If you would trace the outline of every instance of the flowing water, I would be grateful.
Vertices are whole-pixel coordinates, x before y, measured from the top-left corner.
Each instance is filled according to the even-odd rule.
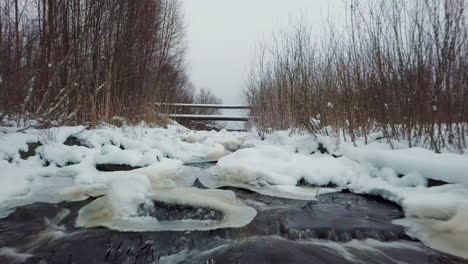
[[[206,231],[121,232],[103,228],[79,228],[74,225],[80,208],[91,202],[94,198],[79,202],[39,203],[19,207],[7,217],[0,220],[0,263],[39,263],[43,264],[94,263],[242,263],[443,263],[468,263],[468,261],[433,250],[414,240],[406,234],[403,227],[392,223],[392,221],[404,217],[403,212],[399,206],[377,197],[358,195],[346,191],[321,195],[317,201],[303,201],[267,196],[246,190],[228,187],[247,205],[256,209],[257,215],[253,221],[241,228],[228,228]],[[155,203],[154,216],[163,221],[190,219],[195,220],[216,220],[222,218],[221,212],[205,208],[198,208],[173,204]],[[205,187],[197,180],[193,185],[198,188]]]

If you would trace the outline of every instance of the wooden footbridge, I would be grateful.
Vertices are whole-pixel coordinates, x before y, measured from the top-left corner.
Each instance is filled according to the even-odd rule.
[[[182,114],[176,113],[178,114],[167,114],[166,116],[170,118],[181,120],[195,120],[199,121],[203,120],[210,121],[248,121],[253,118],[250,116],[241,116],[219,115],[210,115],[188,114]],[[156,103],[157,106],[161,106],[179,109],[188,108],[195,108],[226,109],[252,109],[252,106],[240,105],[233,105],[211,104],[198,104],[176,103]]]

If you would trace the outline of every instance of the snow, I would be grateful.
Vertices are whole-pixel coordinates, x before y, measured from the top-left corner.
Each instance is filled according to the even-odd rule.
[[[407,195],[402,203],[405,210],[406,215],[405,219],[395,221],[395,223],[400,224],[407,227],[411,235],[420,239],[427,245],[438,250],[462,257],[468,259],[468,189],[466,185],[456,184],[442,186],[426,189],[421,189],[416,192]]]
[[[182,168],[182,162],[178,160],[167,159],[163,159],[161,163],[149,167],[133,170],[133,172],[146,176],[149,180],[153,188],[160,187],[172,187],[176,184],[173,181],[174,179]]]
[[[157,150],[150,150],[143,153],[135,150],[122,150],[112,145],[107,145],[101,148],[101,153],[96,158],[97,164],[110,164],[129,165],[135,167],[145,167],[157,162],[161,159],[162,153]]]
[[[29,129],[18,132],[5,128],[0,136],[0,217],[4,217],[18,206],[39,202],[77,201],[91,197],[100,197],[81,209],[76,225],[87,227],[101,226],[124,231],[191,230],[208,230],[246,225],[255,217],[256,211],[239,200],[232,191],[216,189],[225,186],[243,188],[266,195],[305,200],[319,200],[321,194],[346,189],[356,193],[377,195],[400,204],[405,211],[405,218],[397,221],[408,229],[409,234],[421,240],[430,247],[468,259],[468,154],[454,154],[447,148],[440,154],[420,147],[408,148],[406,142],[393,141],[391,145],[377,139],[383,134],[378,132],[368,137],[368,145],[360,138],[355,145],[333,136],[313,135],[296,131],[280,131],[269,134],[263,140],[253,133],[218,131],[193,131],[176,124],[170,124],[167,128],[140,126],[117,128],[109,125],[90,130],[82,126],[45,129]],[[152,216],[153,201],[187,205],[197,208],[207,208],[222,212],[223,220],[197,220],[161,221]],[[96,164],[123,164],[142,168],[124,172],[101,172],[96,169]],[[34,155],[26,160],[20,158],[19,151],[26,151],[29,143],[41,142]],[[189,167],[184,164],[217,160],[216,165],[208,169]],[[68,146],[63,144],[71,134],[87,146]],[[210,189],[204,190],[191,187],[197,178]],[[428,187],[429,179],[449,183],[438,187]],[[297,185],[306,182],[306,187]]]
[[[332,183],[338,185],[345,185],[350,177],[354,169],[352,164],[347,163],[329,156],[320,156],[316,157],[299,154],[292,154],[278,147],[272,146],[260,146],[256,148],[244,149],[238,151],[219,160],[217,164],[218,176],[220,181],[224,181],[242,184],[259,185],[265,184],[274,185],[288,185],[295,186],[303,178],[307,183],[320,186]]]
[[[129,216],[128,214],[122,216],[122,209],[121,205],[114,205],[110,196],[106,196],[99,198],[81,209],[77,221],[77,225],[87,227],[104,226],[115,230],[136,232],[140,231],[174,231],[211,230],[221,228],[228,228],[241,227],[253,220],[257,213],[252,207],[247,206],[237,199],[235,195],[232,191],[218,190],[205,190],[189,187],[177,187],[169,188],[153,189],[151,199],[154,201],[159,201],[167,203],[188,205],[198,208],[208,208],[215,209],[223,213],[223,220],[195,220],[189,219],[170,221],[160,221],[156,218],[142,213],[138,215]],[[136,208],[137,203],[131,208]],[[146,202],[141,199],[140,202]]]
[[[109,192],[106,198],[110,201],[112,207],[115,211],[118,217],[128,217],[137,215],[140,204],[141,205],[151,206],[151,202],[149,198],[151,189],[150,186],[149,179],[143,175],[136,173],[123,173],[110,182]]]
[[[6,159],[13,158],[19,158],[19,151],[27,151],[28,148],[27,143],[37,142],[39,139],[39,134],[12,133],[8,133],[6,134],[0,134],[0,158]]]
[[[71,164],[80,163],[83,159],[89,152],[88,148],[80,146],[67,146],[60,143],[54,142],[38,147],[35,151],[47,161],[55,164],[60,167],[64,166],[71,163]]]
[[[28,178],[30,174],[27,169],[21,168],[14,166],[3,160],[0,160],[1,173],[0,176],[0,203],[1,203],[8,198],[11,197],[19,196],[27,194],[29,190],[28,187]]]
[[[416,148],[393,150],[369,149],[347,148],[343,150],[343,154],[360,163],[367,163],[380,168],[392,168],[398,173],[402,174],[415,173],[419,173],[425,177],[430,179],[439,180],[451,183],[461,183],[468,184],[468,159],[463,156],[455,154],[438,154],[426,149]]]
[[[73,135],[76,135],[82,132],[86,129],[84,126],[80,126],[68,127],[62,126],[64,127],[54,127],[40,131],[40,134],[43,139],[40,141],[54,142],[63,143],[69,137]]]

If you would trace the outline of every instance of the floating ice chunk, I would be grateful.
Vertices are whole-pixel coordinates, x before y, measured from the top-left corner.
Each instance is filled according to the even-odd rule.
[[[106,196],[97,199],[80,210],[77,220],[77,225],[90,226],[106,226],[109,220],[116,219],[126,219],[132,217],[136,217],[140,214],[139,209],[151,204],[150,196],[151,188],[149,179],[144,175],[136,173],[119,173],[118,177],[111,181]]]
[[[203,229],[203,225],[192,230],[197,230],[201,227],[203,230],[207,230],[221,228],[230,228],[243,226],[249,223],[256,215],[255,209],[247,206],[242,202],[236,198],[234,192],[226,190],[218,190],[208,189],[204,190],[195,188],[173,188],[165,190],[158,190],[153,193],[153,200],[171,204],[179,204],[192,206],[198,208],[210,208],[222,212],[223,216],[223,219],[218,221],[207,221],[208,226]],[[180,224],[184,225],[184,220]],[[184,226],[182,230],[186,230]],[[194,222],[193,224],[200,225]]]
[[[139,174],[144,175],[148,178],[153,188],[162,187],[174,187],[174,182],[172,181],[176,176],[178,172],[182,169],[182,162],[178,160],[172,159],[162,159],[160,163],[157,163],[151,166],[139,169],[133,170],[131,171]]]
[[[406,194],[402,202],[402,205],[405,210],[406,215],[410,217],[418,217],[431,218],[441,220],[447,220],[453,217],[461,204],[468,202],[468,189],[463,185],[455,185],[448,185],[430,188],[423,188],[415,190]]]
[[[149,180],[146,176],[136,173],[122,173],[122,175],[114,179],[110,184],[109,193],[107,197],[109,200],[114,211],[114,217],[128,217],[138,215],[138,210],[141,205],[149,204],[150,202],[149,198],[151,190]]]
[[[238,183],[230,181],[221,181],[211,172],[204,171],[206,172],[198,177],[198,178],[203,185],[209,188],[215,189],[222,187],[231,187],[249,190],[260,194],[275,197],[300,200],[317,200],[320,194],[324,194],[339,191],[339,188],[331,188],[309,187],[304,187],[288,185],[271,185],[265,182],[257,182],[255,185]]]
[[[436,187],[416,189],[406,193],[402,203],[407,218],[400,220],[394,222],[403,225],[408,228],[410,235],[417,237],[427,245],[432,248],[468,259],[468,190],[465,185],[454,184]]]
[[[394,221],[394,223],[402,225],[406,227],[410,235],[418,238],[426,245],[432,248],[467,259],[468,259],[468,228],[467,224],[468,214],[468,207],[465,207],[458,210],[456,214],[452,219],[445,221],[427,218],[407,218],[400,220]]]
[[[167,203],[188,205],[196,208],[198,207],[215,209],[223,213],[223,219],[219,220],[190,220],[192,219],[173,221],[159,221],[154,217],[142,215],[124,216],[115,210],[121,209],[120,205],[113,202],[111,196],[108,196],[97,199],[80,210],[76,225],[85,227],[102,226],[121,231],[134,231],[138,232],[153,231],[162,231],[169,230],[174,231],[197,230],[209,230],[221,228],[227,228],[240,227],[249,223],[256,215],[255,209],[247,206],[235,197],[234,193],[230,191],[220,190],[204,190],[193,188],[164,188],[155,190],[152,195],[153,200]]]

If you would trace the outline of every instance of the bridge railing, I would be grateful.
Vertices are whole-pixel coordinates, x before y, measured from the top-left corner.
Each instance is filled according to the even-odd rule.
[[[224,121],[248,121],[253,118],[250,116],[242,116],[220,115],[210,115],[188,114],[166,114],[167,117],[182,120],[187,120]],[[177,103],[155,103],[156,106],[173,107],[201,108],[222,109],[252,109],[252,106],[242,105],[232,105],[210,104],[199,104]]]

